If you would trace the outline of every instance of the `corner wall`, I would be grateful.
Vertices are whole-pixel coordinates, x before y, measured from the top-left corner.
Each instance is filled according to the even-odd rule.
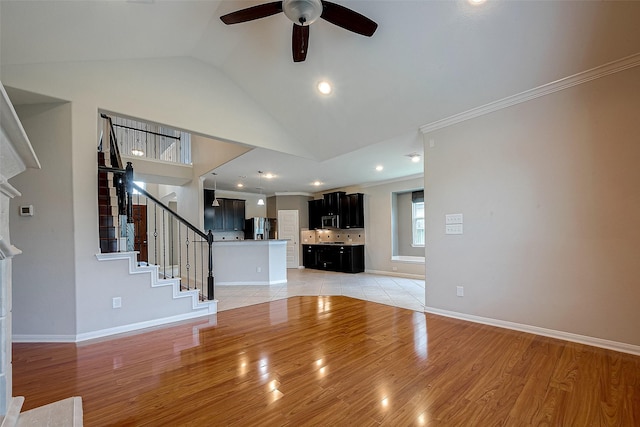
[[[22,250],[23,254],[13,260],[13,334],[20,335],[74,336],[76,331],[75,318],[74,216],[73,209],[71,150],[71,104],[41,104],[17,106],[16,111],[31,142],[41,162],[41,169],[30,169],[12,179],[12,183],[22,192],[22,196],[12,199],[10,213],[11,233],[14,244]],[[20,205],[34,205],[34,216],[19,217]]]
[[[640,216],[640,126],[640,67],[635,67],[427,134],[424,141],[434,140],[435,148],[425,144],[426,266],[426,304],[429,308],[511,322],[640,346],[640,299],[638,249],[640,230],[634,223]],[[464,213],[464,235],[444,235],[444,216],[448,213]],[[456,286],[464,286],[465,297],[456,297]]]

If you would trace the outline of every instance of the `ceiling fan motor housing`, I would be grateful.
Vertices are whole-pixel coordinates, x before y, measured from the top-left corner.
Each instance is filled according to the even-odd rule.
[[[309,25],[318,19],[322,15],[323,7],[321,0],[283,0],[283,10],[286,16],[297,25]]]

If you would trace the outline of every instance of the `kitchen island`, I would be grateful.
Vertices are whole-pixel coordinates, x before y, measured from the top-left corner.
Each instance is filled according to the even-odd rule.
[[[286,262],[286,240],[271,240],[249,240],[215,241],[213,245],[213,272],[216,285],[267,285],[287,283]]]

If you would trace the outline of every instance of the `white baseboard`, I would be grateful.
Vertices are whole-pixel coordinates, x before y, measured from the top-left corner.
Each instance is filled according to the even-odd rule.
[[[92,339],[104,337],[133,331],[167,324],[180,321],[211,315],[207,309],[203,309],[199,311],[195,311],[174,316],[146,321],[110,328],[79,334],[76,337],[76,342],[80,342]]]
[[[424,275],[416,274],[402,273],[394,271],[392,272],[375,270],[365,269],[365,273],[373,274],[390,276],[395,277],[399,277],[420,280],[425,280],[425,276]]]
[[[75,335],[29,335],[17,334],[12,336],[12,341],[18,343],[70,343],[79,342],[139,330],[195,318],[212,315],[206,307],[200,310],[174,316],[115,327]]]
[[[260,285],[262,286],[269,285],[286,284],[288,280],[284,279],[285,280],[263,281],[257,281],[245,282],[239,281],[240,282],[223,281],[216,281],[215,286],[235,286],[242,285],[249,286]]]
[[[477,323],[543,336],[592,346],[616,351],[636,355],[640,355],[640,346],[597,338],[555,330],[512,322],[451,311],[425,306],[425,312]]]
[[[36,334],[32,335],[20,334],[12,334],[12,342],[17,343],[72,343],[76,342],[76,335],[46,335]]]

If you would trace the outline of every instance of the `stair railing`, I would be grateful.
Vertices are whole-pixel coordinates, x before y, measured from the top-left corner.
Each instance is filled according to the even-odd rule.
[[[164,278],[181,278],[181,288],[188,290],[197,288],[204,299],[214,300],[213,251],[213,235],[210,229],[207,234],[196,227],[139,185],[135,184],[129,176],[133,171],[132,164],[127,162],[127,177],[128,196],[133,198],[128,203],[128,217],[133,225],[133,236],[127,235],[127,239],[134,238],[134,250],[138,251],[140,257],[146,246],[147,263],[159,266],[159,274]],[[144,234],[152,235],[145,240]],[[144,210],[146,217],[142,218]],[[127,234],[131,232],[128,226]]]
[[[160,277],[165,278],[179,278],[181,282],[181,290],[199,289],[201,300],[214,300],[213,251],[213,235],[211,231],[204,233],[176,212],[134,182],[133,166],[130,161],[123,167],[111,118],[101,113],[102,118],[108,121],[109,127],[110,166],[98,166],[98,171],[113,173],[113,184],[116,189],[118,208],[118,217],[114,220],[118,225],[118,251],[137,251],[139,264],[157,265]],[[102,139],[99,146],[99,152],[104,148]],[[148,238],[151,233],[152,239]]]

